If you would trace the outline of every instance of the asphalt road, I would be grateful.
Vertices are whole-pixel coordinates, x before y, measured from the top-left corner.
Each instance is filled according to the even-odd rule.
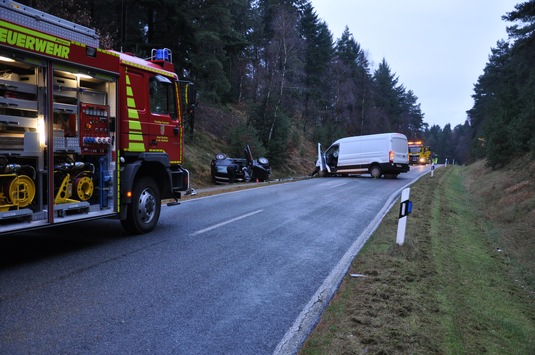
[[[126,236],[117,220],[100,220],[0,238],[0,354],[254,354],[295,353],[337,287],[351,260],[393,200],[399,197],[400,190],[430,167],[415,167],[407,174],[401,174],[399,178],[374,180],[368,177],[318,178],[189,200],[176,207],[163,207],[159,225],[154,232],[136,237]]]

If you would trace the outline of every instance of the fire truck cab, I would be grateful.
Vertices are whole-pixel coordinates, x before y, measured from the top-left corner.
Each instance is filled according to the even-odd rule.
[[[66,223],[99,218],[118,218],[128,232],[138,234],[153,230],[158,222],[162,200],[168,200],[170,205],[178,204],[181,193],[189,189],[189,172],[181,166],[183,159],[183,120],[179,81],[172,63],[172,52],[168,49],[154,49],[147,61],[129,54],[99,49],[99,39],[94,30],[61,19],[12,1],[2,1],[0,5],[0,234]]]

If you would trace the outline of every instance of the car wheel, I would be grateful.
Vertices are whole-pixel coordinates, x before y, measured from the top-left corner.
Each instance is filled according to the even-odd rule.
[[[258,160],[259,164],[264,165],[269,165],[269,161],[268,159],[264,157],[262,157],[258,158]]]

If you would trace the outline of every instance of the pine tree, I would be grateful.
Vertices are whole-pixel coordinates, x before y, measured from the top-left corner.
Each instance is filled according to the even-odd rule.
[[[304,64],[303,97],[304,102],[303,125],[303,132],[306,132],[307,125],[317,126],[327,119],[331,112],[330,81],[330,71],[331,63],[334,53],[332,36],[325,22],[320,22],[317,15],[310,4],[306,4],[303,9],[300,26],[301,35],[304,41]]]
[[[401,128],[399,132],[404,134],[410,139],[415,139],[420,138],[422,134],[425,127],[424,120],[423,122],[424,115],[421,110],[421,106],[418,102],[417,103],[418,99],[412,90],[409,90],[402,95],[401,100]]]
[[[337,42],[336,47],[336,60],[333,67],[333,76],[336,102],[335,103],[336,111],[335,122],[344,125],[348,135],[360,135],[369,133],[373,133],[373,124],[370,124],[368,114],[368,108],[370,104],[370,94],[372,87],[371,77],[369,73],[369,63],[365,53],[349,31],[347,25],[341,37]]]
[[[384,58],[374,73],[373,77],[375,86],[374,101],[376,112],[375,132],[399,131],[401,127],[401,121],[400,116],[402,112],[401,101],[405,89],[402,85],[398,85],[399,79],[391,70]]]

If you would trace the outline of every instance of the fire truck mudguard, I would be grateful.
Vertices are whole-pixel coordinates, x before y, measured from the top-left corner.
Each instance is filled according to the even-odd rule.
[[[158,181],[161,191],[167,191],[167,193],[163,193],[162,198],[172,198],[171,189],[170,165],[168,156],[164,153],[139,153],[132,157],[126,157],[124,167],[121,172],[121,190],[123,198],[127,193],[132,191],[136,176],[140,176],[146,175],[154,177]],[[126,203],[131,202],[127,200]]]
[[[182,196],[179,191],[183,191],[188,188],[189,172],[185,169],[180,169],[176,171],[171,171],[168,156],[164,153],[141,153],[128,159],[133,159],[132,163],[127,163],[121,173],[121,199],[122,197],[120,218],[122,224],[129,232],[137,234],[148,232],[155,227],[159,218],[161,201],[163,199],[178,199]]]

